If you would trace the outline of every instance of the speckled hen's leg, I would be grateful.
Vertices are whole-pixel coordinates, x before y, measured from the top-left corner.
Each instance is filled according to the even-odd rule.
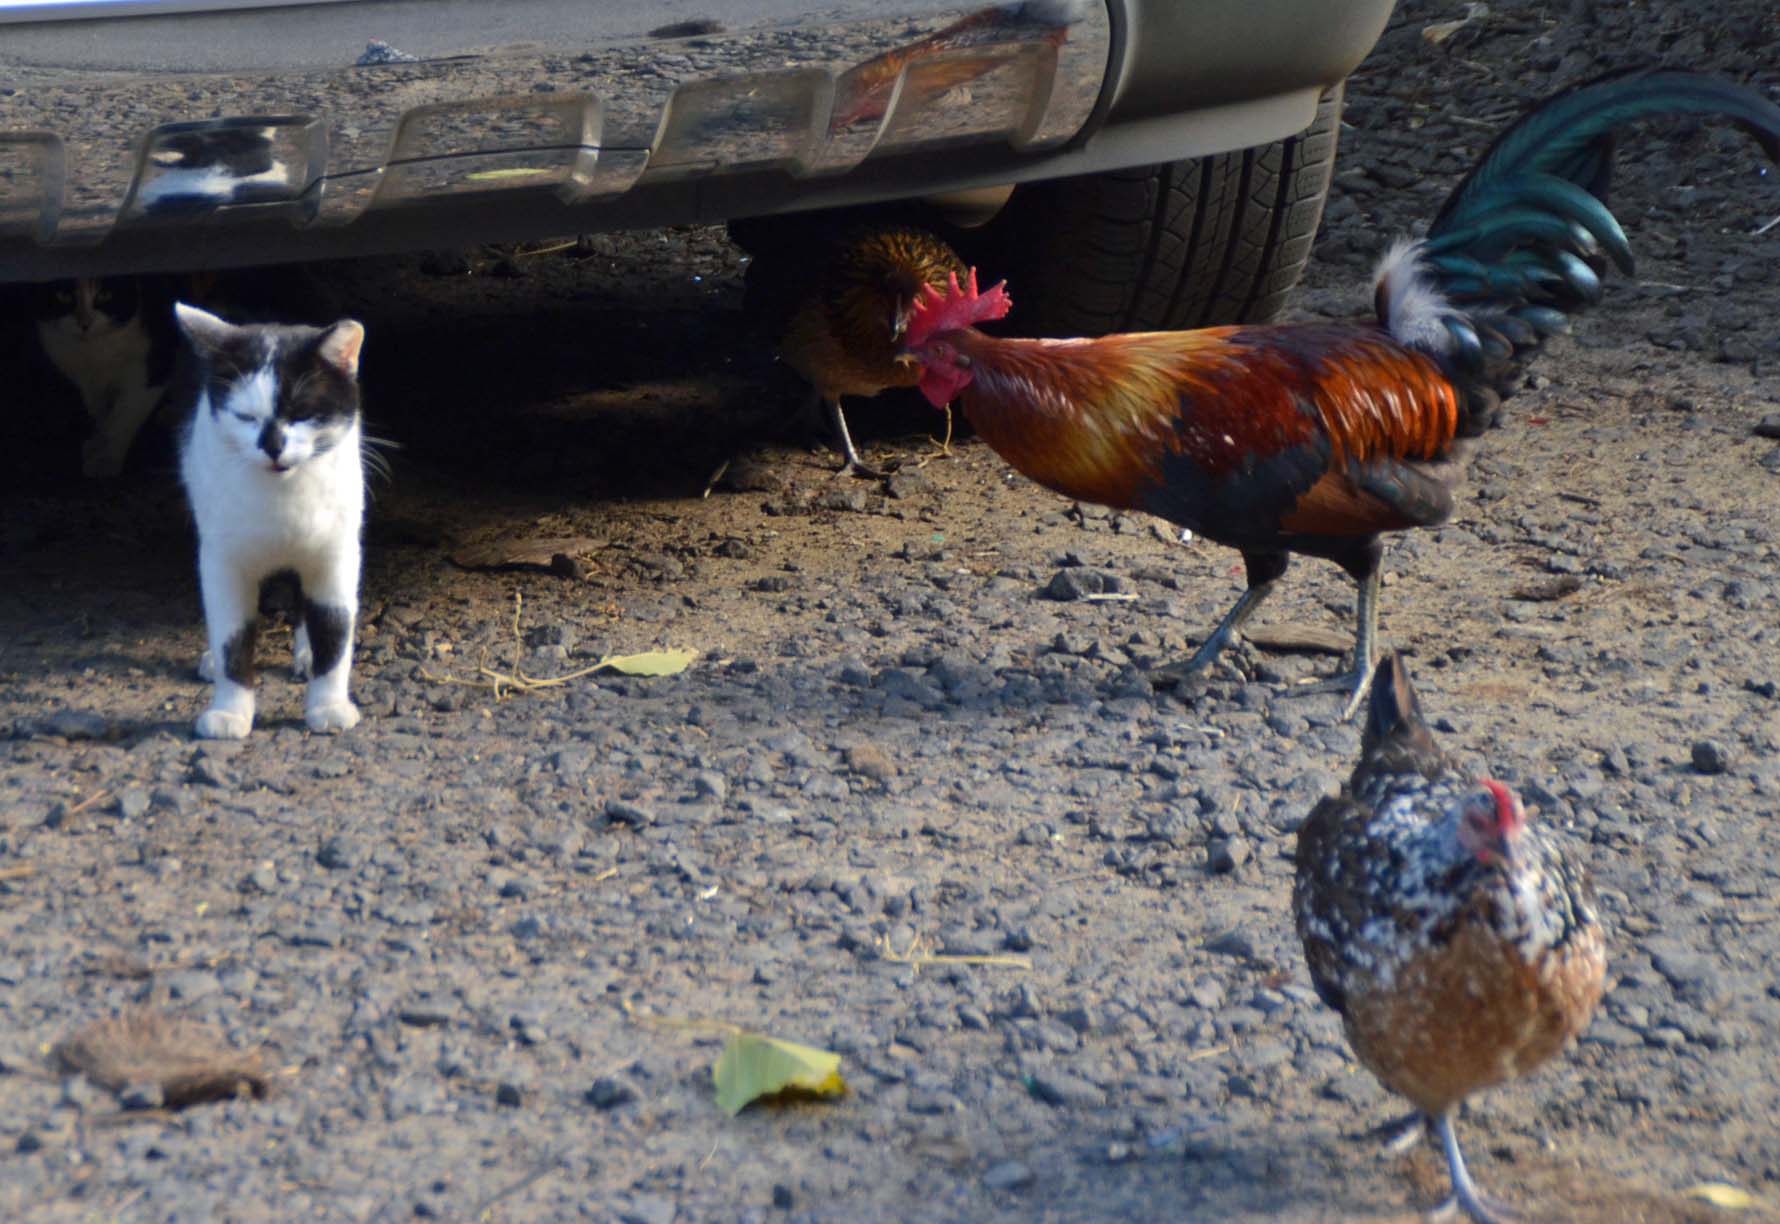
[[[1407,1114],[1380,1124],[1354,1137],[1361,1139],[1380,1142],[1386,1155],[1398,1155],[1408,1151],[1428,1133],[1434,1121],[1420,1110]]]
[[[1523,1217],[1502,1203],[1486,1198],[1471,1179],[1457,1141],[1452,1111],[1435,1120],[1434,1125],[1445,1152],[1453,1191],[1452,1196],[1430,1213],[1430,1219],[1446,1219],[1461,1211],[1477,1224],[1505,1224]]]

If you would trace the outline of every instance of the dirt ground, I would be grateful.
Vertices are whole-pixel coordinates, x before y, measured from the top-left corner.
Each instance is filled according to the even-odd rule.
[[[302,730],[300,690],[273,668],[262,682],[261,723],[244,745],[194,742],[201,630],[189,524],[168,471],[83,487],[14,446],[0,529],[0,1219],[801,1221],[1412,1220],[1445,1192],[1433,1150],[1386,1158],[1356,1134],[1400,1110],[1353,1059],[1309,985],[1287,910],[1293,828],[1352,765],[1358,738],[1333,697],[1290,694],[1337,659],[1245,645],[1202,686],[1154,696],[1140,671],[1196,644],[1240,587],[1235,553],[1038,491],[971,440],[938,455],[931,409],[891,397],[853,414],[873,457],[903,462],[890,488],[832,477],[833,456],[779,440],[798,391],[744,326],[739,251],[708,229],[595,237],[570,250],[432,257],[318,270],[314,281],[369,324],[364,368],[372,431],[398,442],[370,516],[355,691],[367,718],[338,739]],[[1519,787],[1590,865],[1612,926],[1610,994],[1576,1049],[1532,1079],[1474,1100],[1460,1128],[1479,1182],[1538,1220],[1683,1221],[1729,1214],[1690,1190],[1718,1182],[1754,1197],[1747,1218],[1780,1206],[1780,396],[1780,226],[1780,173],[1728,126],[1667,122],[1626,138],[1613,202],[1641,264],[1569,338],[1554,343],[1486,446],[1451,524],[1392,544],[1381,628],[1406,653],[1445,743]],[[1656,59],[1780,88],[1771,5],[1504,3],[1436,44],[1424,32],[1466,6],[1408,2],[1350,86],[1336,188],[1296,315],[1347,317],[1367,307],[1367,267],[1390,237],[1424,222],[1499,126],[1529,101],[1610,67]],[[86,1024],[140,1001],[207,1023],[262,1055],[267,1094],[173,1111],[58,1071],[48,1050]],[[723,1116],[708,1074],[729,1023],[839,1051],[847,1098]],[[1333,567],[1300,561],[1260,621],[1347,633],[1354,591]],[[592,674],[526,693],[495,693],[482,669],[547,677],[657,646],[701,651],[688,673],[658,680]],[[1091,570],[1121,599],[1050,599],[1057,574]]]

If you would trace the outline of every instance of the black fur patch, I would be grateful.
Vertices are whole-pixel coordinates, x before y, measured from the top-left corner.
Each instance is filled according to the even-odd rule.
[[[220,672],[230,680],[244,687],[252,687],[257,679],[256,652],[259,629],[259,622],[252,619],[225,642]]]
[[[313,660],[312,676],[320,677],[332,671],[343,659],[350,646],[351,613],[341,606],[320,604],[305,598],[303,602],[303,621],[307,629]]]

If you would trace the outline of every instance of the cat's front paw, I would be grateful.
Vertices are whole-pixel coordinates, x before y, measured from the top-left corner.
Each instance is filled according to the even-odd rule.
[[[344,700],[333,704],[311,707],[306,712],[306,723],[313,732],[331,733],[347,731],[356,726],[360,720],[360,711],[350,700]]]
[[[215,682],[218,672],[214,653],[207,648],[201,655],[197,665],[197,673],[200,679],[206,682]]]
[[[241,739],[247,737],[254,721],[251,714],[217,708],[211,708],[198,718],[195,726],[196,734],[202,739]]]

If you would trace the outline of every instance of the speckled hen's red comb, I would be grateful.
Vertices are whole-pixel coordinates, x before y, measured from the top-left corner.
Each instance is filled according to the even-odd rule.
[[[1497,824],[1497,831],[1505,837],[1517,831],[1524,818],[1520,811],[1513,791],[1504,783],[1491,779],[1484,779],[1481,784],[1495,797]]]
[[[999,282],[987,291],[979,294],[975,268],[970,268],[966,284],[961,286],[955,273],[949,274],[949,287],[944,293],[930,285],[924,286],[912,312],[903,342],[905,347],[912,348],[924,343],[935,335],[967,328],[979,322],[1002,318],[1010,311],[1013,302],[1005,290],[1005,281]]]

